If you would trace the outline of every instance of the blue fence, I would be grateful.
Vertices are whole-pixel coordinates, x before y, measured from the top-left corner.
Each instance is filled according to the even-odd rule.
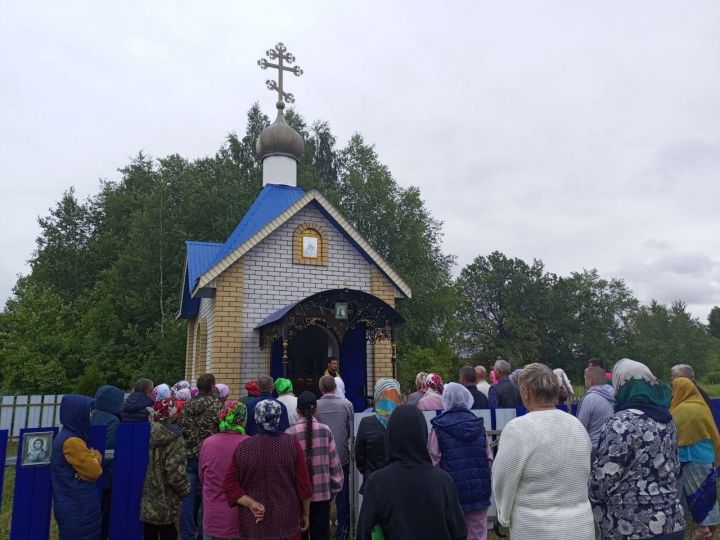
[[[49,538],[51,505],[50,454],[52,437],[57,434],[57,427],[24,429],[20,431],[15,466],[16,475],[10,540],[45,540]],[[111,467],[112,485],[110,524],[110,540],[141,540],[143,536],[139,517],[142,488],[148,460],[149,423],[139,424],[118,424],[116,435],[116,447]],[[500,430],[513,418],[527,413],[523,406],[515,409],[481,410],[473,412],[485,419],[486,429]],[[105,438],[104,427],[93,427],[91,440],[94,447],[103,450]],[[0,458],[5,462],[9,435],[8,430],[0,430]],[[720,399],[713,399],[712,410],[717,422],[720,417]],[[355,425],[359,425],[359,419],[369,413],[355,414]],[[0,477],[0,494],[2,490],[5,467]],[[428,420],[437,413],[425,412]],[[102,465],[108,469],[110,455]],[[100,482],[98,482],[98,498],[102,495]],[[573,405],[571,412],[576,413],[577,406]],[[44,444],[38,444],[37,440],[44,440]],[[567,410],[563,405],[558,407]]]

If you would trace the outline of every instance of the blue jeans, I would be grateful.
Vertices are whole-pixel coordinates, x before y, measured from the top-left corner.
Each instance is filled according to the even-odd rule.
[[[336,498],[337,519],[338,523],[337,534],[337,540],[345,540],[349,526],[350,509],[349,496],[349,473],[350,465],[349,463],[342,466],[344,477],[344,481],[342,489],[338,494]]]
[[[187,461],[186,473],[191,487],[190,492],[181,502],[181,511],[180,520],[181,536],[182,540],[197,540],[198,536],[198,529],[202,529],[201,523],[198,528],[195,519],[195,508],[198,486],[199,486],[198,463],[198,458],[189,458]],[[202,532],[199,537],[202,538]]]

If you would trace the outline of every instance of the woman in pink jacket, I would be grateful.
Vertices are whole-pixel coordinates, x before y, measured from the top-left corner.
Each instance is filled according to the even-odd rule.
[[[199,476],[202,487],[203,507],[203,531],[205,540],[235,539],[240,537],[240,516],[237,508],[228,506],[227,500],[223,488],[225,476],[236,449],[241,442],[248,438],[244,428],[247,418],[247,408],[242,402],[227,402],[218,415],[219,421],[219,432],[210,436],[203,442],[199,458]]]

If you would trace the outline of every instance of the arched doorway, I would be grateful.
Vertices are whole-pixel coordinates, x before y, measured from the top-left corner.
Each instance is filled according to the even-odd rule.
[[[293,336],[288,345],[288,361],[286,377],[292,380],[297,395],[304,390],[312,391],[319,396],[318,382],[326,367],[327,357],[332,356],[339,357],[339,342],[332,332],[323,326],[317,324],[308,327]]]
[[[323,291],[280,309],[266,317],[258,326],[261,346],[271,345],[271,375],[276,378],[284,375],[292,380],[297,394],[306,389],[318,393],[318,381],[325,369],[327,356],[338,356],[340,361],[340,374],[345,384],[347,399],[353,403],[356,411],[364,410],[367,404],[367,356],[368,344],[381,340],[393,340],[395,326],[405,321],[394,308],[373,295],[358,290],[338,289]],[[393,346],[392,369],[395,374],[395,359]]]

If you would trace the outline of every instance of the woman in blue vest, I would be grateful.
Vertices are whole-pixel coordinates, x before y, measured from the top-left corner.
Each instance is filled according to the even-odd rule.
[[[58,527],[60,540],[99,540],[101,533],[101,512],[96,483],[102,473],[100,452],[89,447],[90,427],[90,409],[95,400],[91,398],[75,394],[63,395],[60,407],[60,418],[62,429],[54,440],[51,461],[52,490],[54,511]]]
[[[450,474],[456,486],[459,501],[463,510],[468,533],[467,540],[487,540],[487,510],[490,505],[491,485],[486,433],[483,420],[477,417],[469,410],[473,404],[473,397],[465,387],[457,383],[447,383],[442,394],[443,413],[431,420],[432,428],[428,443],[428,450],[434,466],[439,466]]]

